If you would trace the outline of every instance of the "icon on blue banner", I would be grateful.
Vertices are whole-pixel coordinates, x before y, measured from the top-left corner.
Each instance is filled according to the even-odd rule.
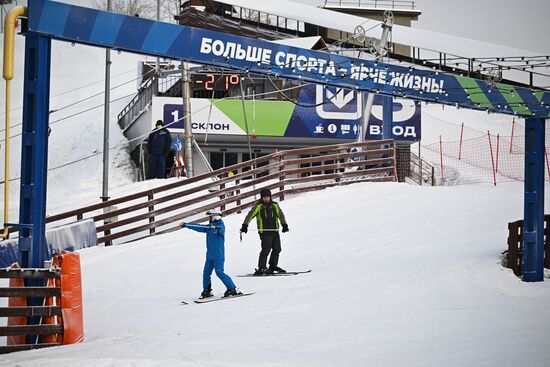
[[[177,138],[172,141],[171,148],[176,151],[182,151],[183,149],[184,144],[182,139],[178,136]]]
[[[305,136],[323,138],[356,139],[362,122],[363,102],[362,94],[352,90],[310,85],[306,85],[301,89],[298,99],[299,104],[295,108],[285,133],[286,137],[301,137]],[[421,110],[420,105],[411,100],[394,98],[393,105],[392,139],[399,140],[418,141],[421,137]],[[374,101],[367,128],[364,134],[365,139],[372,140],[382,140],[382,123],[383,117],[382,96],[376,95]]]
[[[316,85],[316,111],[318,116],[324,119],[345,120],[356,119],[360,117],[362,113],[362,94],[351,90],[347,90],[342,88],[324,87],[321,85]]]

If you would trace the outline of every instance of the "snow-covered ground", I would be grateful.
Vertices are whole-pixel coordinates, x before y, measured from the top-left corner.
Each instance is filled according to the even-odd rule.
[[[546,367],[550,358],[548,320],[550,316],[550,282],[524,283],[501,265],[501,253],[506,247],[507,223],[522,217],[522,184],[422,187],[403,184],[361,184],[298,195],[282,202],[291,231],[282,236],[283,249],[280,264],[290,270],[313,269],[311,274],[280,278],[240,278],[235,275],[249,272],[255,267],[259,250],[257,235],[249,232],[240,244],[238,232],[244,214],[226,217],[226,270],[242,290],[256,292],[254,296],[200,305],[180,305],[181,300],[191,300],[200,294],[205,239],[203,235],[186,230],[109,248],[94,248],[81,251],[86,342],[81,344],[0,356],[0,366],[278,366],[496,366],[515,366]],[[214,277],[213,287],[216,293],[224,291],[223,285]]]

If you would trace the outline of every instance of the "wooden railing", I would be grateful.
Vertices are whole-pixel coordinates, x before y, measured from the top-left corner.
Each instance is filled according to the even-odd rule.
[[[523,235],[524,233],[523,220],[519,220],[514,222],[508,223],[508,228],[509,232],[508,239],[508,248],[506,252],[506,267],[512,269],[517,276],[521,276],[523,272]],[[544,215],[544,267],[550,269],[550,215]]]
[[[48,226],[62,224],[90,218],[96,223],[99,242],[108,245],[115,241],[126,242],[156,234],[169,232],[179,228],[179,221],[200,222],[207,219],[203,214],[210,209],[219,208],[226,214],[240,212],[255,203],[258,195],[263,188],[271,189],[274,197],[284,201],[285,195],[299,192],[322,189],[333,186],[372,181],[396,181],[395,147],[393,141],[384,141],[341,144],[282,151],[220,169],[214,171],[133,194],[47,217]],[[351,153],[350,148],[361,148]],[[17,231],[12,227],[11,232]]]
[[[8,322],[8,325],[0,327],[0,336],[12,337],[17,336],[17,341],[8,345],[4,345],[0,346],[0,354],[9,353],[17,351],[28,350],[53,346],[62,345],[58,342],[42,341],[42,337],[53,335],[63,335],[64,329],[63,325],[55,324],[46,324],[42,323],[30,325],[25,321],[23,324],[19,323],[13,325]],[[60,306],[50,306],[45,304],[40,306],[16,306],[0,307],[0,317],[17,318],[61,316],[62,310]],[[13,286],[0,288],[0,297],[14,297],[22,299],[29,297],[39,298],[54,297],[61,297],[61,290],[58,286]],[[19,279],[38,279],[45,283],[50,279],[60,279],[60,269],[18,269],[2,268],[0,271],[0,278]],[[20,342],[27,336],[34,336],[39,339],[34,343]]]

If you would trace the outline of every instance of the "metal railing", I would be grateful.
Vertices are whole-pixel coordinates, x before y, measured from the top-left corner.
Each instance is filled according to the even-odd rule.
[[[410,169],[408,177],[409,177],[420,185],[426,185],[435,186],[435,167],[417,155],[411,152],[410,155]]]
[[[143,86],[141,87],[139,91],[132,99],[122,110],[118,115],[118,123],[121,129],[124,130],[130,126],[138,117],[146,111],[146,107],[151,103],[153,96],[157,87],[156,82],[156,76],[147,80]]]
[[[405,182],[407,177],[408,178],[418,185],[426,185],[435,186],[435,171],[434,167],[426,161],[422,159],[417,155],[411,152],[410,146],[397,146],[396,151],[397,177],[399,182]]]
[[[397,10],[401,9],[406,10],[412,10],[416,9],[414,1],[394,0],[362,0],[352,1],[330,0],[325,0],[325,7],[328,6],[356,7],[373,8],[395,9]]]
[[[305,23],[296,19],[285,17],[263,12],[240,6],[219,3],[219,8],[216,14],[226,18],[231,18],[245,23],[254,24],[259,27],[264,27],[275,31],[280,32],[302,36],[305,31]]]

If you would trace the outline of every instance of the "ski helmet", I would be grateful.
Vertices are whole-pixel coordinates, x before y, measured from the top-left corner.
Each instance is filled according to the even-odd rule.
[[[271,191],[269,189],[265,188],[263,190],[262,188],[260,195],[262,198],[265,197],[271,197]]]
[[[213,209],[211,210],[210,210],[206,213],[210,218],[211,221],[220,220],[222,219],[222,212],[218,210]]]

